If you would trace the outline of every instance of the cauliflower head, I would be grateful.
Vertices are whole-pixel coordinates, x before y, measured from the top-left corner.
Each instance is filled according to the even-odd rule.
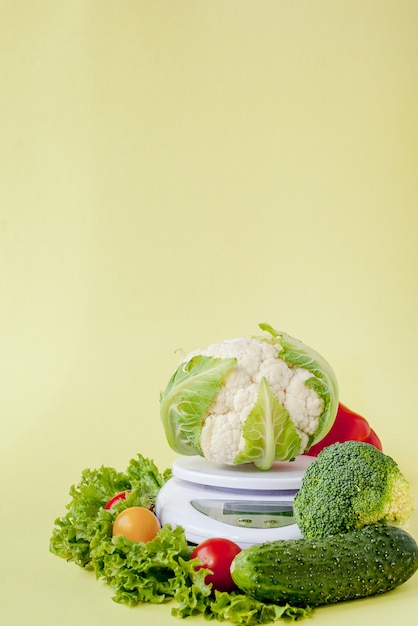
[[[338,388],[334,372],[324,358],[298,340],[277,331],[267,324],[260,324],[260,328],[268,333],[264,336],[228,339],[190,353],[181,361],[160,398],[161,416],[168,442],[175,451],[183,455],[201,455],[214,464],[238,465],[252,462],[261,470],[269,469],[275,461],[287,461],[302,453],[327,434],[336,416],[338,405]]]

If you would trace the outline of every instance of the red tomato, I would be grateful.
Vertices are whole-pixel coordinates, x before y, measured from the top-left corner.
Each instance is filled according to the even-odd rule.
[[[126,490],[126,491],[121,492],[114,495],[106,504],[104,508],[107,510],[111,509],[116,503],[122,500],[125,500],[127,495],[128,494],[130,490]]]
[[[206,584],[212,583],[214,589],[220,591],[231,591],[237,588],[232,578],[230,572],[231,565],[234,558],[241,550],[239,546],[230,540],[223,538],[213,538],[203,541],[193,550],[191,558],[199,558],[202,564],[195,569],[205,568],[212,571],[205,578]]]

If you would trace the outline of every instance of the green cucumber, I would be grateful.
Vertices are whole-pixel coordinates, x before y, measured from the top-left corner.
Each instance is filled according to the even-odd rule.
[[[411,535],[401,528],[385,525],[371,525],[349,532],[319,539],[300,539],[268,542],[254,545],[241,551],[235,558],[231,567],[231,576],[240,590],[262,601],[312,607],[380,594],[392,590],[408,580],[418,570],[418,547]]]

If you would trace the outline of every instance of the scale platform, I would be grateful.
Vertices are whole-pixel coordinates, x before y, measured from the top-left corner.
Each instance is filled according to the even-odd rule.
[[[243,549],[254,544],[283,539],[296,539],[302,536],[293,516],[293,499],[300,486],[305,470],[315,457],[300,455],[294,461],[284,462],[276,462],[268,471],[261,471],[251,464],[237,466],[213,465],[200,456],[181,457],[172,464],[173,475],[159,491],[156,503],[156,513],[162,525],[183,526],[189,544],[198,544],[209,538],[222,537],[232,540]]]

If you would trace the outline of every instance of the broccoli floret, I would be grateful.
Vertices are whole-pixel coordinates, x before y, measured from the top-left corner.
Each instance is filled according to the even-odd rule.
[[[295,519],[303,535],[307,538],[319,538],[359,528],[368,524],[383,523],[402,525],[406,524],[413,510],[413,500],[410,485],[393,459],[372,445],[357,441],[347,441],[343,443],[336,443],[323,449],[318,456],[308,467],[303,477],[300,489],[294,498],[294,511]]]

